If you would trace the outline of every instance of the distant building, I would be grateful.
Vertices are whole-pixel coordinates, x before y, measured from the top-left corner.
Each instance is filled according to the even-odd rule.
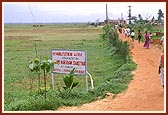
[[[125,27],[126,21],[127,20],[123,20],[117,19],[119,20],[114,20],[108,19],[108,23],[113,25],[121,23],[123,27],[124,25]],[[104,26],[107,22],[107,20],[104,20],[104,22],[101,22],[101,26]]]
[[[118,23],[118,20],[114,20],[108,19],[108,23],[111,24],[116,25],[114,24]],[[107,22],[107,20],[103,20],[105,21],[100,23],[102,24],[100,25],[104,26]]]

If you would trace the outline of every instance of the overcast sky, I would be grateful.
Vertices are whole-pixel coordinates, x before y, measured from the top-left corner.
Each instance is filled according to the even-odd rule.
[[[161,9],[166,15],[166,2],[137,2],[107,2],[109,3],[101,2],[72,2],[47,2],[44,3],[40,2],[32,3],[26,2],[18,3],[3,2],[3,21],[6,23],[35,23],[40,22],[44,23],[75,22],[95,22],[95,20],[99,19],[99,21],[103,21],[106,17],[106,3],[108,6],[108,17],[111,19],[116,19],[121,18],[122,14],[124,19],[127,19],[129,7],[127,6],[131,6],[131,15],[134,16],[138,16],[140,13],[143,18],[151,16],[152,19],[153,15],[157,20],[157,14],[159,9]]]

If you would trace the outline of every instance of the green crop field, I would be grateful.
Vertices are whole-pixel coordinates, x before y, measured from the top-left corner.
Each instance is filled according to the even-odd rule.
[[[120,93],[126,90],[129,82],[133,79],[131,73],[129,72],[135,69],[135,65],[132,61],[130,64],[125,64],[122,62],[120,57],[115,56],[111,56],[110,51],[107,47],[107,44],[102,40],[101,35],[103,31],[102,27],[90,27],[86,25],[62,24],[59,25],[55,24],[47,25],[47,24],[42,27],[34,27],[30,24],[5,24],[4,27],[4,83],[4,111],[27,110],[38,110],[51,109],[55,110],[61,106],[66,106],[76,105],[89,102],[98,99],[99,96],[104,97],[105,93],[110,92],[116,94]],[[29,61],[33,60],[36,56],[35,47],[35,43],[36,45],[38,58],[42,58],[45,57],[50,58],[50,49],[76,50],[82,50],[86,51],[87,55],[87,71],[92,75],[94,83],[95,90],[90,92],[90,79],[88,79],[89,85],[89,91],[87,94],[86,89],[85,76],[75,76],[74,79],[80,83],[73,90],[72,94],[65,98],[59,96],[59,87],[63,94],[64,94],[63,88],[64,84],[63,79],[64,74],[55,74],[55,88],[56,89],[52,90],[51,83],[51,73],[47,74],[47,87],[50,89],[47,93],[47,102],[43,103],[43,95],[39,95],[36,93],[38,84],[37,78],[34,78],[32,92],[34,93],[30,95],[30,79],[33,75],[29,71],[28,67]],[[118,74],[114,74],[117,70]],[[42,74],[40,79],[43,79]]]

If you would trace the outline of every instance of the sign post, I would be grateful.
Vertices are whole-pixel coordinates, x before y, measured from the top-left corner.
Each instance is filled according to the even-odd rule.
[[[64,50],[56,49],[52,49],[51,52],[51,59],[56,62],[54,65],[54,67],[52,73],[52,86],[54,91],[54,74],[56,73],[65,74],[69,74],[71,70],[75,67],[76,68],[74,73],[75,75],[86,76],[86,91],[88,91],[88,78],[87,73],[90,77],[91,81],[91,85],[92,89],[94,88],[93,85],[93,81],[92,77],[86,70],[86,64],[87,66],[86,59],[86,53],[85,51],[73,50]]]
[[[88,76],[86,74],[86,92],[88,92]]]
[[[52,73],[52,87],[54,91],[54,73]]]
[[[56,50],[51,50],[51,59],[55,61],[56,63],[54,65],[53,73],[58,73],[69,74],[71,70],[75,67],[76,68],[75,71],[75,75],[86,75],[86,55],[85,51],[81,51],[67,50],[58,50],[54,49]]]

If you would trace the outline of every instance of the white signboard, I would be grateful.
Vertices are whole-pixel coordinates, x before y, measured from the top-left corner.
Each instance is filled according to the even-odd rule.
[[[81,51],[67,50],[60,50],[54,49],[52,50],[51,51],[51,59],[55,61],[56,61],[56,65],[55,63],[54,66],[53,73],[62,73],[69,74],[71,70],[75,67],[76,68],[75,70],[75,74],[78,75],[86,75],[86,55],[85,51]]]

